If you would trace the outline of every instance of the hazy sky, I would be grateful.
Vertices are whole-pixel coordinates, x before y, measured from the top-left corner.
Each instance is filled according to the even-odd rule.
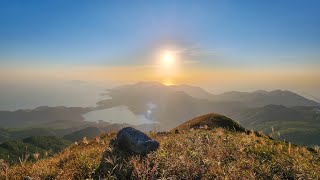
[[[116,84],[139,81],[154,80],[169,84],[178,84],[183,83],[201,86],[213,92],[219,92],[233,90],[253,91],[259,89],[285,89],[320,97],[320,1],[316,0],[303,1],[299,0],[274,0],[262,1],[254,0],[230,1],[226,0],[190,1],[185,0],[177,1],[172,0],[164,1],[115,1],[97,0],[93,1],[85,0],[70,1],[66,0],[20,0],[0,1],[0,83],[0,97],[10,93],[10,88],[15,87],[21,90],[20,94],[26,92],[24,88],[33,84],[34,89],[41,91],[41,87],[46,86],[53,91],[57,87],[46,83],[52,81],[62,83],[74,80],[79,80],[91,83],[102,83]]]

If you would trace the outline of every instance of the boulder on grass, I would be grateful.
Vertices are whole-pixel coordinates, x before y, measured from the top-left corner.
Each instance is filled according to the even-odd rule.
[[[127,127],[120,130],[115,138],[112,140],[111,145],[112,145],[120,150],[125,151],[130,153],[141,154],[146,154],[152,151],[158,150],[159,144],[157,141],[152,139],[142,132],[131,127]]]

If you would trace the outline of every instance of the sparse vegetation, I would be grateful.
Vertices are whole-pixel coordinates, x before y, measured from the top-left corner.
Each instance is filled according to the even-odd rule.
[[[115,134],[107,134],[97,139],[87,140],[88,143],[80,142],[71,146],[61,153],[54,156],[55,157],[40,160],[35,163],[27,162],[24,166],[16,165],[9,167],[7,171],[7,175],[10,179],[21,179],[26,176],[29,176],[36,179],[82,179],[102,176],[108,179],[114,179],[126,177],[130,177],[134,179],[151,179],[155,178],[188,179],[200,178],[207,179],[215,178],[220,179],[251,179],[255,178],[260,179],[320,179],[320,157],[318,153],[309,151],[307,148],[293,145],[281,141],[277,141],[264,137],[259,137],[254,133],[247,134],[242,132],[234,132],[219,128],[211,130],[207,130],[203,129],[199,130],[195,129],[191,131],[181,131],[177,134],[173,133],[160,134],[150,133],[149,135],[159,141],[161,145],[157,151],[149,154],[145,157],[137,156],[139,155],[128,156],[112,148],[108,148],[108,143]],[[101,162],[101,158],[103,163],[107,164],[107,169],[99,172],[97,170]],[[1,170],[0,178],[5,178],[6,172]]]

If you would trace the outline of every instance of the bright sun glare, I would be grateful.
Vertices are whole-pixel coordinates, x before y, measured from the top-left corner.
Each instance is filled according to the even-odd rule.
[[[175,58],[173,54],[174,53],[169,52],[165,52],[162,58],[162,62],[165,67],[171,67],[174,63],[175,62]]]
[[[172,85],[174,84],[173,80],[174,76],[176,76],[178,72],[178,58],[176,54],[174,52],[170,51],[166,50],[168,51],[163,52],[160,59],[159,70],[161,71],[159,71],[162,77],[163,78],[162,83],[168,86]]]

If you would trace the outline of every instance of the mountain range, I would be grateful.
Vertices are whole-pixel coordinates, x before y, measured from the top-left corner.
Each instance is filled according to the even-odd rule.
[[[311,145],[320,144],[320,120],[320,106],[319,102],[311,100],[292,92],[279,90],[271,91],[266,91],[262,90],[253,92],[229,92],[217,95],[212,94],[199,87],[187,85],[182,85],[166,86],[160,83],[154,82],[138,82],[140,83],[124,85],[110,89],[105,93],[112,98],[99,101],[95,107],[40,107],[32,110],[0,111],[0,141],[11,139],[25,138],[29,135],[41,135],[41,131],[46,135],[54,135],[62,137],[85,128],[91,127],[95,127],[101,130],[109,132],[118,130],[122,127],[134,125],[112,122],[114,123],[106,122],[108,118],[102,116],[98,122],[89,122],[83,117],[87,113],[120,106],[125,106],[133,113],[143,117],[148,120],[151,124],[142,124],[136,127],[141,130],[148,131],[152,130],[161,131],[169,130],[185,122],[186,119],[190,119],[197,116],[213,112],[226,115],[239,123],[246,128],[261,131],[268,134],[272,133],[281,135],[274,138],[286,139],[298,144]],[[81,140],[82,136],[76,138]],[[20,134],[19,136],[13,134]]]
[[[156,82],[141,82],[139,83],[122,86],[109,90],[108,94],[112,99],[101,101],[97,103],[97,108],[106,108],[123,105],[128,106],[129,109],[136,114],[148,115],[148,104],[155,104],[155,108],[152,109],[150,120],[157,121],[157,128],[164,130],[172,128],[182,123],[187,119],[208,113],[214,112],[226,115],[239,122],[240,124],[249,129],[259,130],[269,134],[272,130],[280,133],[280,139],[286,139],[296,143],[305,145],[320,144],[319,138],[320,132],[320,105],[317,101],[310,100],[293,92],[277,90],[268,92],[261,90],[250,93],[246,92],[230,92],[217,95],[213,95],[198,87],[186,85],[166,86]]]

